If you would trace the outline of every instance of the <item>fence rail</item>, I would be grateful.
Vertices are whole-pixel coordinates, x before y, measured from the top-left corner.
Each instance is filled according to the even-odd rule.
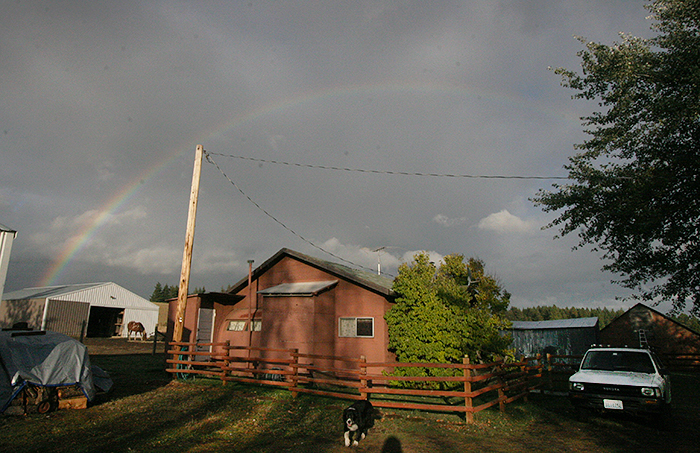
[[[700,371],[700,354],[681,354],[675,355],[667,354],[663,354],[661,358],[668,367],[670,369],[676,371],[691,371],[696,372]]]
[[[416,363],[368,362],[364,356],[357,358],[301,353],[295,349],[287,349],[233,346],[228,343],[197,343],[171,342],[168,350],[167,371],[180,378],[198,375],[230,381],[278,386],[289,389],[293,396],[304,393],[352,400],[371,399],[374,407],[463,413],[468,424],[472,422],[476,413],[496,405],[504,412],[506,405],[527,396],[530,391],[540,386],[544,363],[541,357],[525,358],[509,363],[502,361],[486,364],[471,364],[467,356],[461,363]],[[403,376],[392,374],[393,369],[435,368],[444,370],[445,376]]]

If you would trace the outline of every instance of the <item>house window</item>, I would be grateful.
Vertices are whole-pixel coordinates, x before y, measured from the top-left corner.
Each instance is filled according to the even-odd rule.
[[[229,331],[245,331],[246,321],[242,320],[229,320],[228,326],[227,329]]]
[[[347,317],[339,318],[339,337],[368,337],[370,338],[374,336],[374,318]]]
[[[229,320],[227,328],[228,331],[247,331],[247,320]],[[253,331],[261,331],[261,320],[253,320],[252,323]]]

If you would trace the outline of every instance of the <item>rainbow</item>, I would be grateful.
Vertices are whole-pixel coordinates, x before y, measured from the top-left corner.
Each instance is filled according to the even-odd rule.
[[[241,114],[229,118],[224,122],[207,129],[170,154],[164,159],[146,168],[98,209],[98,213],[69,240],[57,257],[47,269],[40,281],[40,286],[49,286],[57,284],[74,258],[100,229],[108,218],[138,194],[147,181],[161,173],[172,162],[185,153],[194,152],[196,144],[203,144],[221,134],[254,122],[258,119],[274,114],[284,113],[292,109],[305,108],[311,105],[331,101],[359,99],[360,95],[365,100],[368,96],[419,95],[482,98],[511,105],[518,104],[525,105],[530,102],[519,96],[506,96],[497,93],[480,91],[454,85],[440,84],[424,84],[418,83],[402,84],[392,83],[385,84],[337,86],[300,94],[265,104]],[[557,111],[556,116],[574,118],[570,113]],[[544,110],[539,105],[538,110]]]

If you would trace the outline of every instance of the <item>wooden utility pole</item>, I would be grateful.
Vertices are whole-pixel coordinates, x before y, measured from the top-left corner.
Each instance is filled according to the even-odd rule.
[[[197,145],[194,164],[187,225],[183,257],[179,286],[177,307],[173,335],[173,341],[178,342],[182,341],[184,319],[188,293],[189,280],[190,276],[192,255],[195,227],[196,216],[202,161],[204,150],[202,145]]]
[[[250,358],[251,356],[252,339],[253,329],[253,300],[254,294],[252,286],[252,268],[254,260],[248,260],[249,267],[248,280],[249,297],[247,327],[248,325],[248,346],[247,357]]]

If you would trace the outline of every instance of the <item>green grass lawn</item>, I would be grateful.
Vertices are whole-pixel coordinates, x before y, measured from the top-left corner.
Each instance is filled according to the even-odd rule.
[[[100,397],[87,410],[66,410],[44,415],[0,418],[0,451],[31,452],[309,452],[317,453],[349,451],[343,444],[341,413],[347,401],[301,394],[295,399],[287,390],[252,385],[222,384],[216,380],[195,379],[182,382],[174,381],[163,370],[163,355],[136,354],[117,356],[94,356],[91,361],[110,372],[115,382],[114,392]],[[528,402],[509,405],[505,415],[493,409],[478,413],[475,424],[466,425],[458,415],[382,409],[375,427],[355,451],[366,452],[454,452],[458,451],[493,452],[556,452],[697,451],[700,439],[697,433],[700,379],[693,375],[674,376],[674,425],[666,432],[648,422],[627,417],[597,416],[585,422],[578,422],[566,398],[532,394]]]

